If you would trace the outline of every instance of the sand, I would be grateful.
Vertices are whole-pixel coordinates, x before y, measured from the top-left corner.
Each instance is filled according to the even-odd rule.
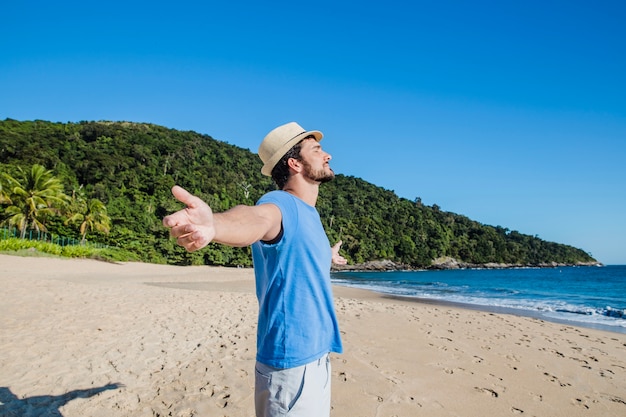
[[[135,263],[113,264],[104,262],[0,255],[0,416],[176,416],[253,416],[253,396],[256,310],[252,270],[209,267],[181,267]],[[332,416],[546,416],[626,416],[626,335],[547,322],[531,318],[389,299],[364,291],[335,286],[336,306],[346,353],[332,356]]]

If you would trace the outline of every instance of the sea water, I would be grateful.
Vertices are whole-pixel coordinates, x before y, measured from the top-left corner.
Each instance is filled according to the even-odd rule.
[[[626,333],[626,265],[618,266],[600,266],[540,268],[490,269],[446,270],[438,271],[346,272],[333,273],[332,278],[335,284],[362,288],[391,295],[463,304],[472,308],[531,316],[553,321]]]

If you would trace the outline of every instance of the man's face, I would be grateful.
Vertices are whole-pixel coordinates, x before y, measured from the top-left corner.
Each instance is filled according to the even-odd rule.
[[[308,180],[321,183],[327,182],[331,180],[335,177],[334,171],[330,168],[329,163],[331,155],[322,150],[321,145],[313,138],[311,139],[305,139],[302,143],[300,155],[302,159],[302,163],[304,168],[303,175]]]

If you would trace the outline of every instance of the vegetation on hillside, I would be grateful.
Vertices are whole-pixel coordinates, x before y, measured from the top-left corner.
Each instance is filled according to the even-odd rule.
[[[118,122],[55,123],[44,121],[19,121],[7,119],[0,122],[0,219],[5,225],[46,229],[57,234],[98,241],[130,252],[143,261],[174,264],[251,265],[250,248],[232,248],[214,244],[196,253],[189,253],[177,246],[161,223],[163,216],[181,208],[169,193],[172,186],[177,183],[207,201],[217,213],[239,204],[253,204],[263,193],[275,189],[270,179],[260,174],[261,163],[258,157],[249,151],[195,132],[184,132],[149,124]],[[551,242],[502,227],[485,225],[458,214],[443,211],[437,206],[424,206],[419,199],[412,201],[355,177],[338,175],[336,180],[322,186],[317,206],[330,241],[344,240],[343,253],[352,263],[383,259],[414,267],[428,267],[433,260],[445,256],[470,264],[501,263],[521,265],[535,265],[553,262],[568,264],[595,262],[584,250]],[[30,183],[28,177],[43,176],[45,193],[38,196],[36,205],[25,203]],[[16,192],[16,187],[24,189],[25,193]],[[37,213],[30,211],[26,207],[35,207]]]

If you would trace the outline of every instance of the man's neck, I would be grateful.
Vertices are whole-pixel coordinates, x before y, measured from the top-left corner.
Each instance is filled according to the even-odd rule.
[[[314,207],[316,206],[317,199],[319,194],[319,183],[309,183],[301,181],[297,181],[294,177],[294,181],[290,179],[282,190],[288,192],[304,201],[306,203]]]

